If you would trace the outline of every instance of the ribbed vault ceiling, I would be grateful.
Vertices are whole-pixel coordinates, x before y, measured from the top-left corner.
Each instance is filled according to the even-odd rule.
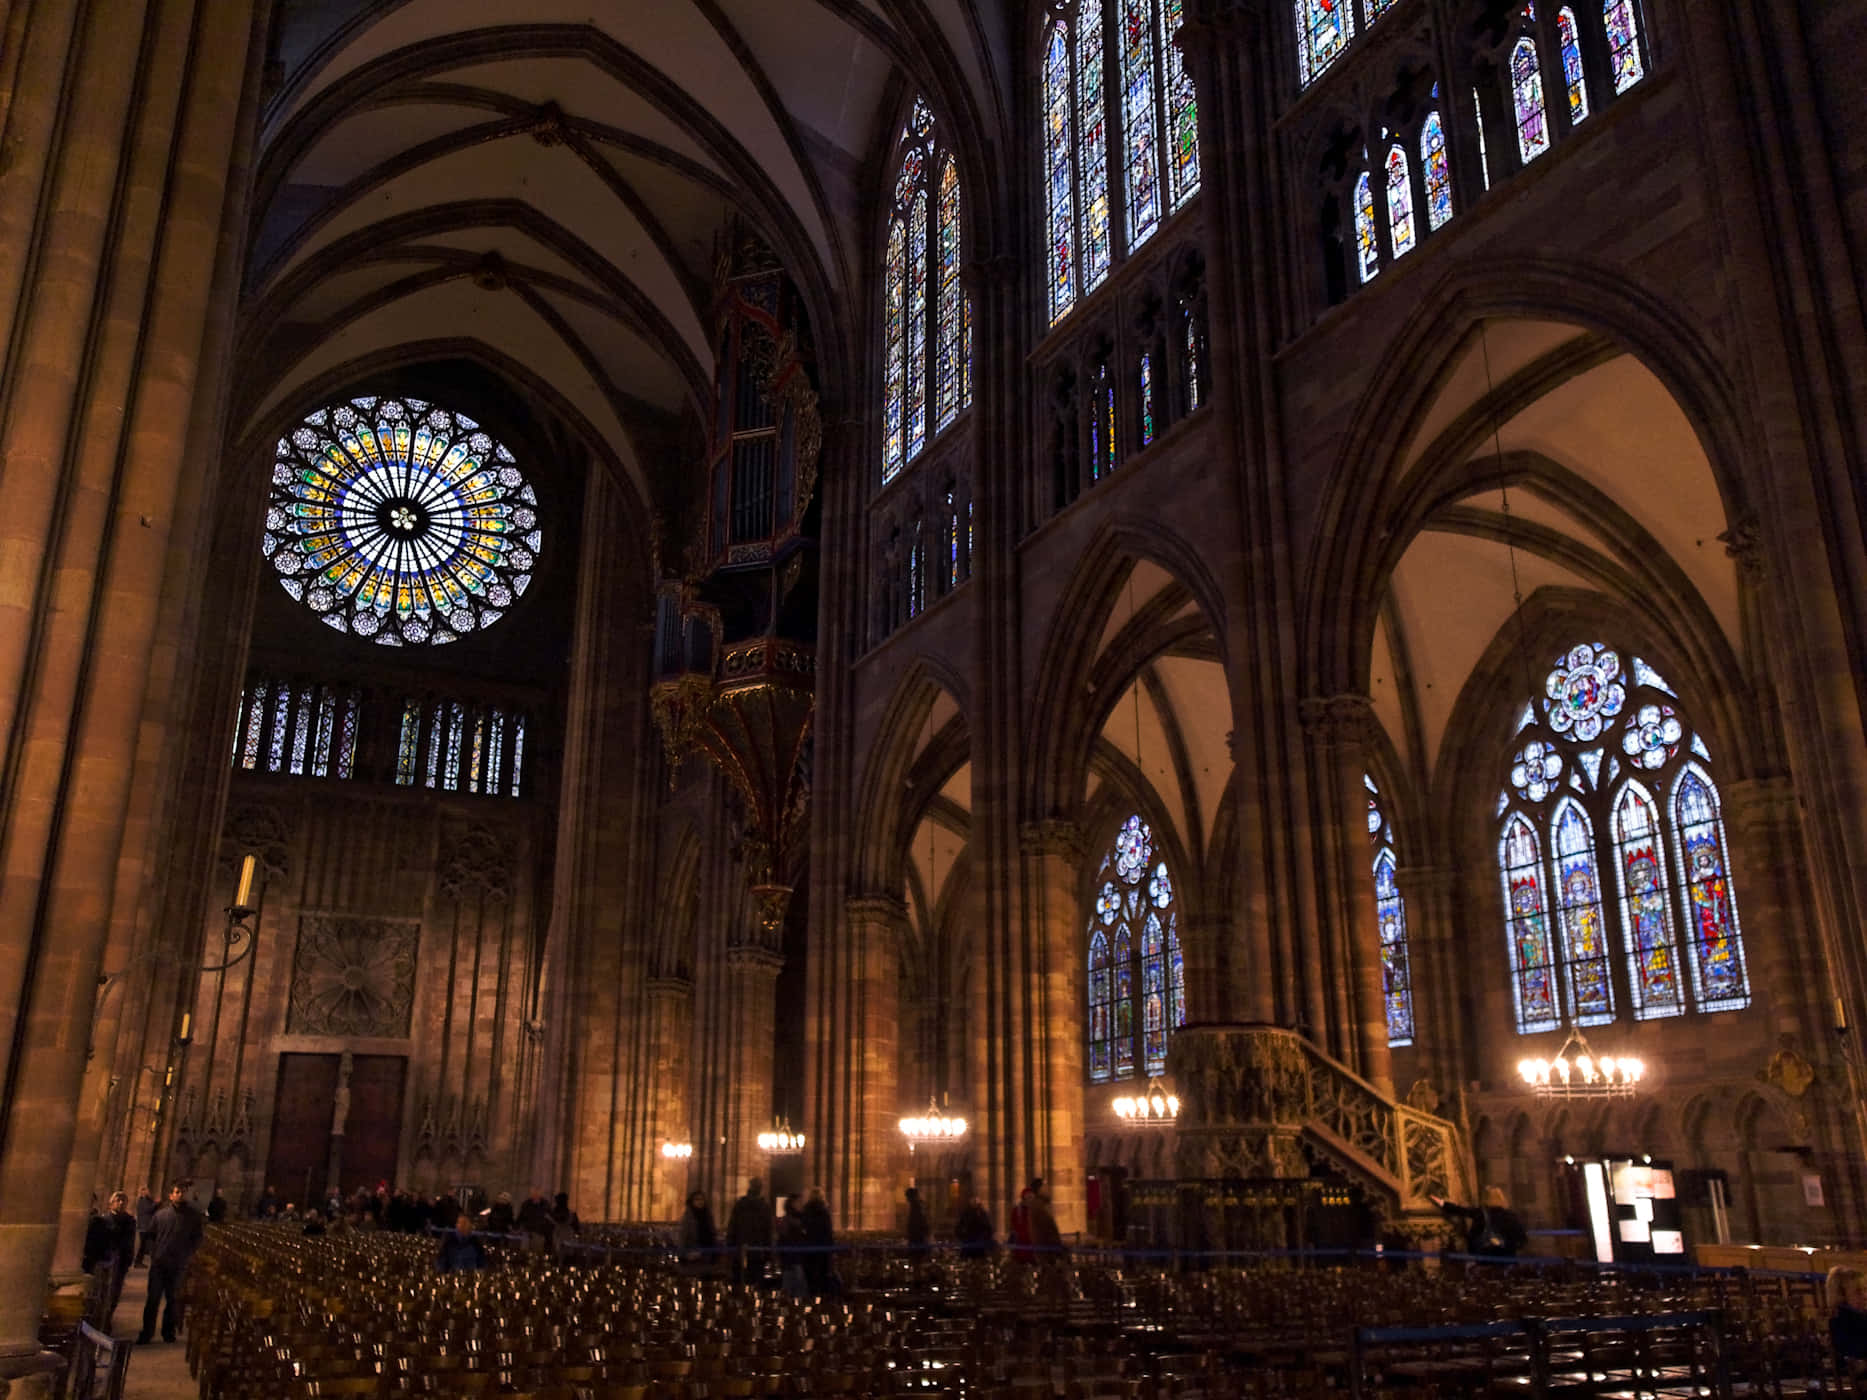
[[[858,216],[898,106],[916,89],[983,130],[998,124],[1005,98],[1007,35],[1001,0],[336,0],[285,0],[276,37],[280,84],[265,110],[241,363],[252,367],[241,404],[251,416],[292,405],[314,383],[341,380],[347,366],[419,357],[422,344],[470,342],[526,370],[572,405],[628,472],[639,474],[638,430],[699,403],[713,371],[705,316],[714,263],[735,215],[778,255],[805,293],[829,392],[853,360],[871,232]]]

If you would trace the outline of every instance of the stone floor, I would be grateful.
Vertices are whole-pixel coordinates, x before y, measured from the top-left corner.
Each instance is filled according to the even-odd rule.
[[[184,1343],[163,1344],[158,1329],[156,1341],[149,1346],[138,1346],[131,1352],[124,1400],[198,1400],[199,1388],[188,1372]],[[120,1339],[134,1339],[138,1331],[146,1298],[147,1269],[131,1270],[113,1320],[113,1335]]]

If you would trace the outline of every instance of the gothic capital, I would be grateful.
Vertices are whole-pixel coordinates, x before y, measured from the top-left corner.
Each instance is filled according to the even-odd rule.
[[[676,1002],[689,999],[692,995],[693,985],[690,979],[674,977],[650,978],[645,985],[646,994],[651,1001]]]
[[[1080,862],[1087,847],[1080,826],[1065,819],[1048,818],[1021,824],[1019,829],[1020,847],[1025,854],[1035,856],[1055,855],[1072,862]]]
[[[1305,698],[1299,702],[1298,717],[1305,734],[1324,745],[1348,744],[1361,741],[1375,724],[1372,698],[1358,694],[1343,694],[1334,696]]]
[[[906,902],[893,894],[862,894],[849,897],[845,902],[845,913],[851,927],[875,927],[893,929],[904,926],[909,918]]]
[[[739,944],[726,948],[726,963],[729,971],[763,973],[774,981],[785,964],[781,953],[755,944]]]

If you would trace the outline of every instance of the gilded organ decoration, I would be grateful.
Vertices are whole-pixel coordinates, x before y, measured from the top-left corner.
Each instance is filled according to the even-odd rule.
[[[419,927],[417,921],[307,914],[301,919],[287,1024],[288,1033],[359,1037],[402,1038],[409,1033]]]

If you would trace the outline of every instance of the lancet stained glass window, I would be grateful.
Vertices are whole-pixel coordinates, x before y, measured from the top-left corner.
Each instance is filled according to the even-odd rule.
[[[884,255],[881,315],[885,373],[884,378],[881,480],[886,485],[969,407],[971,395],[969,301],[961,283],[963,211],[960,175],[955,157],[940,145],[938,123],[924,99],[917,99],[901,132]]]
[[[1156,31],[1150,19],[1156,0],[1121,0],[1119,34],[1121,52],[1123,136],[1126,153],[1127,227],[1128,247],[1132,250],[1152,235],[1159,225],[1161,210],[1158,161],[1155,141]]]
[[[1436,110],[1429,114],[1422,126],[1420,141],[1421,160],[1426,189],[1428,218],[1431,229],[1437,230],[1451,219],[1453,212],[1450,166],[1441,114]]]
[[[287,593],[334,629],[391,646],[447,643],[497,622],[530,584],[543,546],[535,493],[511,453],[471,419],[423,400],[396,396],[361,396],[314,411],[277,443],[261,547]]]
[[[353,687],[312,682],[255,678],[245,686],[237,715],[232,765],[245,771],[347,780],[353,777],[361,695]]]
[[[1370,282],[1380,269],[1380,254],[1370,173],[1364,170],[1359,175],[1354,190],[1354,214],[1358,273],[1361,283]]]
[[[1048,225],[1048,275],[1050,318],[1053,323],[1073,307],[1075,296],[1075,245],[1076,205],[1073,174],[1071,81],[1067,23],[1060,18],[1052,24],[1046,46],[1043,73],[1044,129],[1044,163]]]
[[[1368,830],[1374,851],[1372,865],[1383,980],[1383,1001],[1390,1047],[1411,1045],[1415,1034],[1405,904],[1398,887],[1396,851],[1391,823],[1383,807],[1377,783],[1366,773],[1363,780],[1368,793]]]
[[[1580,43],[1573,9],[1566,6],[1558,11],[1557,19],[1559,42],[1569,102],[1571,125],[1580,124],[1589,114],[1589,109]]]
[[[1387,159],[1387,201],[1390,239],[1394,258],[1398,258],[1413,248],[1416,240],[1411,176],[1405,150],[1398,143],[1390,149]]]
[[[1301,80],[1306,86],[1332,63],[1346,47],[1354,32],[1353,0],[1295,0]]]
[[[1499,795],[1499,859],[1510,933],[1518,1028],[1522,1033],[1610,1021],[1624,1004],[1639,1019],[1742,1008],[1749,1003],[1749,987],[1719,798],[1704,737],[1692,731],[1678,693],[1650,662],[1598,642],[1577,642],[1556,659],[1539,698],[1518,722],[1507,788]],[[1544,881],[1553,892],[1555,938],[1545,923]],[[1608,933],[1609,917],[1620,919],[1620,939]],[[1614,871],[1610,892],[1603,869]]]
[[[1607,32],[1615,95],[1623,93],[1644,78],[1644,67],[1640,52],[1639,27],[1636,11],[1636,0],[1606,0],[1603,7],[1604,24]]]
[[[1183,0],[1160,0],[1160,34],[1167,130],[1165,156],[1169,180],[1169,209],[1176,212],[1200,187],[1200,174],[1196,93],[1175,40],[1183,22]]]
[[[1165,860],[1158,853],[1150,826],[1136,813],[1124,821],[1100,864],[1087,935],[1087,981],[1089,1076],[1094,1083],[1129,1078],[1140,1072],[1150,1077],[1165,1072],[1168,1040],[1172,1032],[1185,1024],[1185,968],[1178,928],[1176,887]]]
[[[1521,162],[1526,165],[1548,150],[1550,145],[1540,65],[1536,45],[1530,37],[1519,39],[1513,51],[1511,63],[1512,93]]]
[[[1082,252],[1081,285],[1084,293],[1095,290],[1107,276],[1111,263],[1110,202],[1103,60],[1102,0],[1080,0],[1075,29],[1076,109],[1079,131],[1080,200],[1082,213]]]

